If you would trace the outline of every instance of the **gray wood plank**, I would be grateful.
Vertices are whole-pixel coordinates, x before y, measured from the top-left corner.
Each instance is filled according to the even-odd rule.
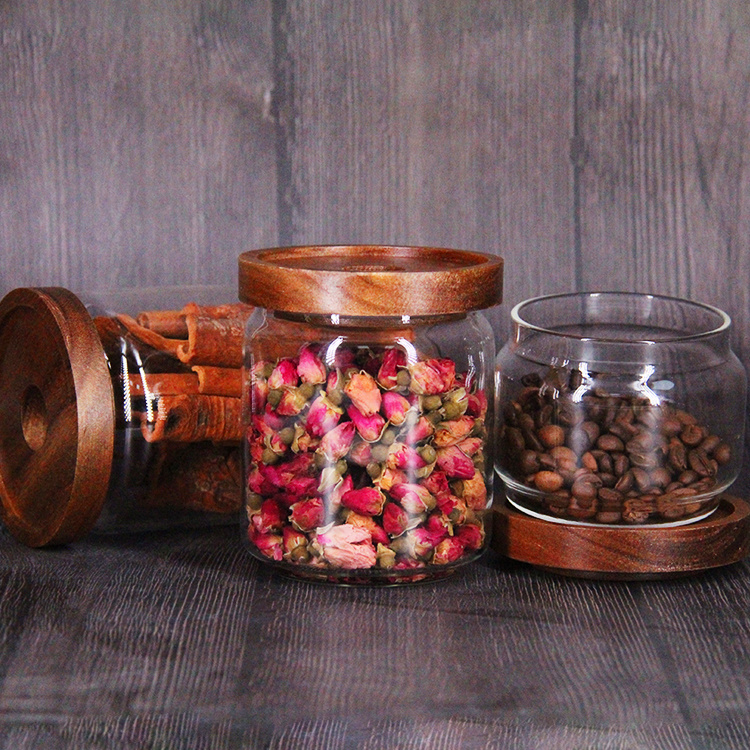
[[[289,0],[277,5],[277,58],[280,128],[285,137],[279,177],[286,181],[280,231],[284,242],[361,242],[446,245],[498,253],[506,258],[506,303],[511,304],[532,295],[575,287],[572,173],[569,152],[573,110],[573,2],[539,4],[534,2],[428,2],[308,3]]]
[[[236,255],[244,248],[276,243],[275,130],[267,109],[272,83],[270,2],[185,1],[163,5],[146,2],[59,3],[41,0],[32,3],[6,2],[0,8],[0,151],[0,289],[33,284],[60,284],[77,289],[150,284],[225,283],[236,279]]]

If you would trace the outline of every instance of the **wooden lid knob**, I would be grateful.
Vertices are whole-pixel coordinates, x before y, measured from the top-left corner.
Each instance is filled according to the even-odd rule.
[[[0,302],[0,484],[0,514],[11,534],[23,543],[34,547],[71,542],[87,533],[99,516],[107,491],[113,456],[115,416],[114,399],[106,357],[92,320],[78,297],[62,288],[21,288],[8,293]]]
[[[326,245],[273,248],[246,252],[239,256],[239,296],[244,302],[269,309],[295,313],[356,315],[437,315],[458,313],[490,307],[502,301],[503,258],[482,253],[442,248],[363,245],[343,246]]]

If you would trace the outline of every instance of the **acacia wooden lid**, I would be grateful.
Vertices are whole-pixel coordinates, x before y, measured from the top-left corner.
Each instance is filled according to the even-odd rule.
[[[252,305],[285,312],[358,316],[379,315],[437,315],[459,313],[490,307],[502,301],[503,260],[499,257],[477,252],[444,248],[367,245],[323,245],[273,248],[245,252],[239,256],[239,295],[241,300]]]
[[[107,491],[113,456],[115,416],[114,397],[104,351],[92,320],[82,303],[73,293],[61,288],[19,288],[7,294],[0,302],[0,488],[0,514],[9,531],[22,543],[35,547],[67,543],[86,534],[99,516]]]

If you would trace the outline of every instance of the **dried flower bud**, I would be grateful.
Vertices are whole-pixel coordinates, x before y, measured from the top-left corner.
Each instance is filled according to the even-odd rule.
[[[346,456],[352,444],[356,430],[354,422],[346,422],[338,425],[332,430],[323,436],[318,451],[321,453],[330,461],[335,461]]]
[[[372,452],[370,444],[364,441],[360,441],[354,443],[347,457],[350,462],[360,466],[366,466],[372,462]]]
[[[461,542],[466,550],[478,550],[483,546],[485,539],[485,533],[482,526],[475,524],[466,524],[460,527],[456,535]]]
[[[307,414],[305,423],[308,431],[313,435],[321,437],[332,430],[339,422],[344,411],[331,402],[325,393],[321,393],[311,404]]]
[[[415,449],[409,445],[402,443],[394,443],[389,450],[387,460],[387,467],[399,469],[413,472],[428,465]]]
[[[448,535],[453,535],[453,524],[449,517],[443,513],[439,509],[430,513],[425,522],[425,528],[430,531],[441,539]]]
[[[395,348],[388,348],[385,352],[379,369],[377,375],[377,380],[381,387],[388,390],[398,387],[398,374],[399,368],[404,367],[406,363],[406,358],[405,354],[401,349]]]
[[[308,402],[308,397],[301,388],[293,387],[285,387],[282,391],[280,400],[276,408],[276,414],[283,416],[295,416],[299,414]]]
[[[385,495],[377,487],[364,487],[359,489],[353,489],[347,492],[342,496],[341,502],[343,506],[358,513],[371,516],[380,515],[383,511],[386,499]]]
[[[410,514],[417,514],[431,510],[436,506],[436,498],[422,485],[410,483],[405,483],[391,487],[390,492],[391,496]]]
[[[463,499],[451,494],[446,494],[437,497],[437,506],[443,514],[447,516],[451,522],[458,525],[466,522],[467,518],[467,505]]]
[[[291,526],[285,526],[283,530],[283,558],[293,562],[306,562],[309,558],[309,554],[307,551],[307,538],[305,534],[295,529]]]
[[[389,541],[389,537],[385,530],[369,515],[363,515],[351,510],[346,519],[346,523],[355,526],[366,529],[370,532],[372,543],[388,545]]]
[[[305,345],[300,350],[297,368],[297,372],[300,378],[303,383],[322,384],[326,382],[327,376],[326,368],[322,362],[314,352],[310,346]]]
[[[392,502],[386,504],[382,516],[383,529],[392,537],[398,537],[406,530],[409,518],[407,512],[398,504]]]
[[[476,418],[480,418],[484,419],[486,415],[488,406],[487,398],[483,390],[479,390],[474,393],[468,394],[467,414]]]
[[[292,359],[281,359],[276,366],[268,379],[268,385],[270,389],[280,389],[285,386],[290,387],[296,386],[298,382],[298,377],[296,368]]]
[[[468,437],[458,442],[457,447],[466,455],[472,457],[479,454],[484,446],[484,442],[481,438],[475,437]]]
[[[250,540],[262,554],[276,561],[280,561],[283,559],[282,536],[278,534],[253,532],[252,527],[249,527],[248,534]]]
[[[365,417],[369,417],[379,412],[382,399],[380,390],[373,376],[363,371],[353,373],[344,387],[344,391],[358,411]]]
[[[457,561],[464,553],[464,545],[461,539],[457,536],[444,538],[436,547],[432,560],[432,564],[448,564]]]
[[[281,531],[284,525],[285,518],[285,514],[275,499],[269,498],[262,503],[259,511],[252,516],[251,522],[255,530],[261,534]]]
[[[431,395],[445,393],[453,387],[455,380],[455,363],[450,359],[446,358],[440,359],[435,358],[421,361],[409,366],[409,372],[411,377],[410,388],[412,392],[422,395]]]
[[[475,468],[472,459],[464,454],[457,446],[451,446],[446,448],[442,448],[437,451],[437,465],[448,477],[457,478],[472,478],[475,472]]]
[[[474,426],[474,418],[467,416],[462,416],[451,420],[439,423],[435,429],[433,440],[434,445],[440,448],[455,445],[470,434]]]
[[[437,498],[450,494],[450,488],[446,474],[442,471],[434,471],[426,478],[421,483],[429,492]]]
[[[407,413],[412,407],[409,401],[403,396],[393,391],[388,391],[383,394],[382,401],[383,412],[387,420],[394,426],[399,426],[403,424],[406,418]]]
[[[346,569],[367,568],[373,567],[377,561],[375,549],[371,541],[371,535],[369,530],[345,524],[332,527],[324,533],[317,533],[315,542],[320,548],[325,559],[334,566]]]
[[[385,569],[389,569],[394,568],[396,552],[382,543],[378,543],[376,550],[376,558],[378,567]]]
[[[388,492],[393,485],[407,482],[407,477],[405,473],[398,469],[386,466],[382,471],[376,482],[376,483],[382,490]]]
[[[481,510],[486,508],[487,504],[487,490],[484,478],[479,471],[475,470],[471,478],[462,480],[463,488],[461,495],[467,506],[474,510]]]
[[[431,421],[424,416],[421,416],[413,427],[410,428],[403,439],[408,444],[413,445],[422,441],[431,436],[434,432],[434,426]]]
[[[386,425],[385,419],[380,414],[376,413],[369,416],[364,415],[357,407],[351,405],[347,407],[347,413],[355,426],[358,433],[362,439],[368,442],[374,442],[380,439]]]
[[[294,527],[301,531],[309,532],[320,526],[324,522],[325,511],[323,502],[320,497],[314,497],[301,500],[291,506],[291,510],[289,518]]]

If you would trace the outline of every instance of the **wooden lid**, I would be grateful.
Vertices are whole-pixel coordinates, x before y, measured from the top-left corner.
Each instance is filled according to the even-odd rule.
[[[362,315],[434,315],[458,313],[490,307],[502,301],[503,258],[482,253],[441,248],[364,245],[339,246],[328,245],[262,249],[244,253],[239,256],[239,295],[241,300],[253,305],[286,312],[319,314]]]
[[[23,543],[34,547],[71,542],[88,532],[99,515],[107,492],[113,454],[115,416],[114,397],[104,352],[92,320],[77,296],[62,288],[21,288],[8,293],[0,302],[0,484],[0,514],[11,534]]]

